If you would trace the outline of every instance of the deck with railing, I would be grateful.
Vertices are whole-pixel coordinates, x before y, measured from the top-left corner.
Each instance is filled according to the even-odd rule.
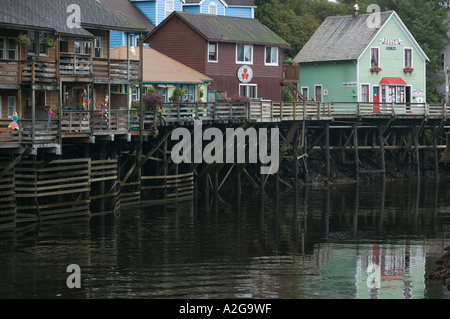
[[[315,121],[329,121],[339,119],[382,119],[391,118],[414,119],[438,119],[447,120],[450,110],[450,105],[442,104],[414,103],[410,104],[400,104],[334,103],[253,101],[248,103],[241,102],[225,103],[165,103],[153,110],[142,110],[115,109],[109,110],[107,117],[98,110],[70,109],[63,109],[60,117],[57,112],[53,112],[51,120],[32,119],[20,119],[18,123],[21,130],[13,130],[7,127],[12,119],[0,119],[0,148],[13,148],[31,144],[34,148],[49,147],[62,144],[62,138],[83,136],[133,134],[151,134],[155,126],[190,125],[195,120],[218,123],[240,123],[247,122],[278,123],[284,121],[296,121],[300,120]]]

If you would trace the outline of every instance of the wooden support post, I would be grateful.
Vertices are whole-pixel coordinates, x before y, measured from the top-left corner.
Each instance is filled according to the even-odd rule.
[[[420,159],[419,144],[418,135],[416,135],[414,139],[415,149],[416,167],[416,174],[418,179],[420,179],[421,170],[420,167]]]
[[[440,175],[438,174],[439,168],[439,164],[438,151],[437,147],[439,130],[435,126],[433,130],[433,142],[434,160],[434,165],[435,177],[437,177]]]
[[[209,174],[208,172],[204,174],[204,189],[203,194],[205,206],[205,209],[208,210],[209,204]]]
[[[325,152],[326,170],[326,177],[329,178],[330,178],[330,153],[329,128],[329,123],[326,123],[325,126]]]
[[[235,187],[236,193],[237,207],[239,208],[241,205],[241,171],[242,170],[238,169],[236,175],[236,189]]]
[[[383,174],[382,172],[383,182],[386,180],[386,175],[385,158],[384,139],[383,135],[383,131],[380,127],[379,130],[379,135],[380,151],[381,163]]]
[[[298,165],[298,143],[299,133],[297,129],[294,136],[294,142],[293,146],[294,150],[294,176],[295,188],[295,192],[297,195],[298,187],[298,176],[299,172]]]
[[[356,174],[356,178],[359,183],[359,164],[358,145],[358,132],[357,123],[355,123],[354,126],[353,130],[354,130],[353,138],[354,142],[354,157]]]
[[[213,189],[214,195],[214,212],[216,212],[218,211],[219,193],[219,178],[217,169],[214,173]]]

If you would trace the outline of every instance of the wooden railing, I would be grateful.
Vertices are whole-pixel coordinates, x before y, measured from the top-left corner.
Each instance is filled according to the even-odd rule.
[[[120,80],[139,81],[139,61],[133,60],[128,61],[121,59],[120,60],[116,59],[110,59],[110,79],[114,81]]]
[[[19,130],[12,130],[14,129],[8,127],[9,125],[12,121],[11,119],[0,119],[0,147],[10,147],[13,145],[16,147],[20,146],[20,144],[22,137],[22,132],[20,129],[20,123],[18,124],[19,126]]]
[[[57,76],[56,63],[52,62],[38,61],[29,60],[22,62],[22,83],[56,83]]]
[[[300,65],[296,64],[283,64],[283,81],[290,82],[288,81],[295,82],[299,82],[300,80]]]
[[[20,83],[19,76],[19,61],[14,61],[10,60],[0,59],[0,82],[3,83],[14,84],[18,84]]]
[[[61,133],[92,133],[91,116],[92,111],[84,110],[64,110],[64,108],[62,112],[61,123]]]
[[[22,134],[21,143],[23,144],[36,146],[55,145],[61,143],[60,139],[59,120],[53,118],[51,122],[43,120],[34,120],[34,125],[31,119],[29,120],[23,120],[19,121],[21,128]]]
[[[109,133],[128,132],[128,110],[122,110],[109,110],[108,116],[102,116],[99,111],[94,111],[92,118],[93,132],[96,133]]]
[[[92,77],[92,60],[90,55],[74,54],[64,53],[60,53],[60,75],[69,77],[73,76],[84,77]]]

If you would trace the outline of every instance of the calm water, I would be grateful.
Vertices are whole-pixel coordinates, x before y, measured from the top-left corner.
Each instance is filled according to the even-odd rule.
[[[299,190],[298,194],[288,191],[282,193],[278,199],[269,193],[262,202],[258,194],[246,196],[238,207],[232,197],[220,198],[219,202],[206,208],[201,201],[172,207],[123,211],[119,217],[89,224],[41,226],[35,229],[0,232],[0,298],[210,298],[214,299],[227,298],[329,299],[334,298],[418,298],[449,299],[450,294],[445,287],[426,278],[425,273],[435,267],[434,260],[441,255],[445,246],[450,244],[450,182],[441,180],[437,183],[431,181],[365,186],[350,185],[327,187],[310,187]],[[81,272],[81,288],[68,289],[66,282],[68,276],[67,265],[78,264]]]

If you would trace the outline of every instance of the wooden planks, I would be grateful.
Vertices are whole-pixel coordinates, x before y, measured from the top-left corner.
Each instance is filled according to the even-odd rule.
[[[71,159],[69,160],[56,160],[49,162],[24,161],[16,165],[15,176],[15,191],[18,205],[17,208],[17,222],[43,221],[58,220],[76,217],[88,217],[90,213],[89,206],[90,201],[89,197],[90,185],[89,175],[90,175],[90,159]]]

